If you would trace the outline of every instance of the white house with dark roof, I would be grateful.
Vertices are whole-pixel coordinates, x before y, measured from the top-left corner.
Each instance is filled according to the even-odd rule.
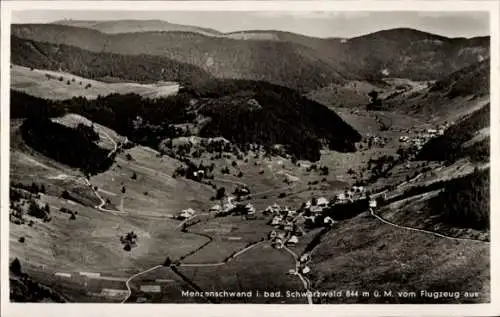
[[[328,206],[329,201],[328,199],[324,197],[321,197],[317,199],[317,201],[316,205],[323,208]]]
[[[293,235],[287,240],[286,244],[289,245],[296,245],[299,241],[297,236]]]

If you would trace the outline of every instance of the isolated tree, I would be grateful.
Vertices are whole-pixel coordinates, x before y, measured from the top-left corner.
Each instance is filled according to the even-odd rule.
[[[172,263],[171,259],[169,258],[171,257],[167,257],[164,263],[164,266],[169,267]]]
[[[223,198],[224,196],[225,198],[226,191],[224,187],[220,187],[217,191],[216,196],[216,200],[219,200]]]
[[[11,262],[10,266],[10,270],[13,274],[18,275],[20,275],[22,273],[21,269],[21,265],[19,260],[17,259],[19,258],[16,258]]]
[[[62,193],[61,197],[64,199],[70,199],[70,195],[68,191],[66,190],[65,189]]]
[[[125,186],[122,186],[121,192],[124,194],[126,191],[126,190]]]
[[[75,214],[73,213],[71,213],[71,215],[69,219],[71,220],[75,220],[76,218]]]
[[[136,172],[133,172],[133,174],[131,178],[131,179],[136,180],[137,179],[137,175]]]
[[[21,243],[24,243],[25,241],[25,237],[20,237],[18,241]]]

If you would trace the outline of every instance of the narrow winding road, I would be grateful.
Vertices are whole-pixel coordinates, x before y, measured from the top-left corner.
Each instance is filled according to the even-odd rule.
[[[371,215],[373,216],[380,221],[391,226],[401,229],[424,233],[424,234],[428,234],[447,239],[459,241],[468,241],[482,243],[486,244],[490,244],[490,242],[488,241],[484,241],[475,239],[461,238],[453,237],[441,234],[436,232],[404,226],[393,223],[383,218],[376,214],[372,208],[369,209]]]
[[[158,265],[145,270],[140,272],[128,278],[125,283],[128,292],[127,296],[123,299],[121,303],[125,303],[130,297],[132,293],[132,291],[129,284],[133,279],[143,274],[153,271],[162,267],[164,266],[162,265]]]

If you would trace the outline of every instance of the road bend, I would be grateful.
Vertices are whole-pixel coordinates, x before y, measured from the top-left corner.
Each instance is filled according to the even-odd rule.
[[[128,292],[127,296],[123,299],[121,303],[125,303],[130,297],[132,293],[132,291],[129,284],[133,279],[139,276],[163,267],[163,265],[158,265],[153,267],[135,274],[127,279],[125,283]]]

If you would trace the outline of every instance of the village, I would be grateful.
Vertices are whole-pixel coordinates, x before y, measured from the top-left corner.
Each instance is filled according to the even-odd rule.
[[[419,131],[417,135],[411,137],[407,135],[401,135],[399,138],[399,142],[404,143],[409,143],[413,146],[418,150],[420,150],[426,142],[435,137],[443,135],[445,131],[450,125],[447,121],[446,123],[435,128],[426,129]]]
[[[325,228],[330,229],[338,222],[328,215],[333,206],[346,205],[365,200],[369,201],[368,202],[367,208],[377,208],[377,202],[374,198],[370,198],[365,187],[361,186],[354,186],[336,194],[333,198],[329,199],[325,197],[314,197],[303,203],[297,210],[288,206],[281,206],[277,203],[268,206],[260,212],[263,217],[269,218],[268,224],[272,229],[268,233],[266,238],[274,249],[279,249],[293,247],[299,243],[299,239],[307,234],[307,231],[316,228]],[[241,215],[244,219],[249,220],[257,219],[257,211],[252,203],[239,203],[240,197],[228,195],[222,198],[219,203],[214,205],[205,213],[198,213],[192,208],[185,209],[177,213],[172,218],[183,221],[187,221],[201,214],[210,215],[217,217],[224,217],[230,215]],[[310,259],[310,253],[305,253],[300,257],[296,270],[292,269],[287,273],[292,274],[307,274],[311,271],[307,264]],[[245,191],[245,186],[234,191],[240,194],[242,192],[248,195],[250,191]]]

